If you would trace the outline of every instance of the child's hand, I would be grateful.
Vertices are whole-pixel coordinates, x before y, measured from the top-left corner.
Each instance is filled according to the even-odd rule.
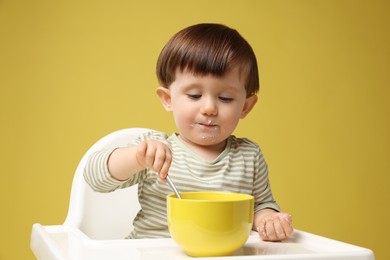
[[[172,158],[171,150],[163,143],[159,141],[152,140],[148,140],[140,143],[137,148],[136,157],[139,164],[145,168],[149,168],[158,173],[161,179],[165,179],[168,173],[169,168],[171,164]]]
[[[256,228],[262,240],[269,241],[280,241],[285,239],[291,236],[293,232],[292,221],[291,215],[284,213],[275,212],[270,214],[265,215],[260,221],[260,222]]]

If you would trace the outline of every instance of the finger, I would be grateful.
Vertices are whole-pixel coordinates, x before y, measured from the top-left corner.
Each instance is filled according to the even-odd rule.
[[[290,219],[287,219],[282,217],[280,221],[281,224],[283,229],[286,236],[286,238],[291,236],[293,233],[293,228],[291,222],[292,224],[291,217],[290,215]]]
[[[282,240],[286,238],[286,233],[285,235],[284,227],[283,227],[281,222],[280,219],[276,219],[273,224],[274,224],[274,226],[276,237],[278,240]]]
[[[259,225],[257,227],[257,231],[262,240],[266,240],[264,241],[268,240],[268,239],[265,229],[265,221],[261,221]]]
[[[156,148],[157,150],[156,146],[152,145],[148,145],[146,151],[145,155],[145,159],[146,167],[151,168],[152,168],[154,164],[155,158]]]
[[[291,225],[292,223],[292,218],[290,214],[284,213],[280,213],[281,215],[280,214],[280,219],[285,221]]]
[[[153,170],[159,173],[161,179],[162,169],[166,159],[166,155],[164,150],[162,149],[156,149],[155,155],[154,158],[153,166]]]
[[[154,170],[158,172],[161,179],[165,179],[168,173],[168,170],[170,166],[172,158],[171,152],[169,148],[164,145],[163,146],[157,147],[156,156],[155,154]]]
[[[137,161],[140,165],[145,167],[146,165],[145,158],[146,154],[147,146],[146,142],[142,142],[138,145],[137,149],[136,156]]]
[[[161,179],[165,179],[167,177],[168,173],[171,163],[172,160],[171,155],[172,154],[168,153],[164,156],[166,156],[163,164],[159,173]]]
[[[274,221],[273,220],[269,220],[267,221],[266,222],[265,229],[268,239],[268,240],[273,241],[277,240],[277,237],[274,225]]]

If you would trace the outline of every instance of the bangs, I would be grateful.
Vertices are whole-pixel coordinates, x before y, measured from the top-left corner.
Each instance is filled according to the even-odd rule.
[[[202,75],[211,74],[217,76],[222,76],[227,70],[238,62],[234,62],[237,58],[237,46],[232,46],[230,35],[219,31],[220,36],[213,31],[209,30],[201,32],[196,36],[196,40],[192,40],[184,35],[181,46],[177,50],[176,55],[177,61],[173,63],[176,63],[181,71],[185,70]]]
[[[256,59],[252,49],[248,43],[241,37],[237,31],[222,25],[201,24],[189,27],[174,35],[166,45],[159,56],[157,64],[157,73],[159,81],[162,86],[167,87],[175,80],[176,70],[187,71],[196,75],[204,76],[205,75],[222,76],[227,72],[234,67],[238,67],[240,71],[245,77],[247,82],[252,81],[248,75],[254,70],[250,68],[255,67],[255,77],[258,77]],[[250,94],[256,93],[256,90],[250,90]]]

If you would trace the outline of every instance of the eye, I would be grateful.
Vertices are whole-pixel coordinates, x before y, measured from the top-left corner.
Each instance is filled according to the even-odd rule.
[[[234,99],[233,98],[220,96],[219,98],[218,96],[219,100],[220,100],[225,103],[229,103],[233,101]]]
[[[191,99],[196,100],[200,99],[202,95],[198,94],[185,94]]]

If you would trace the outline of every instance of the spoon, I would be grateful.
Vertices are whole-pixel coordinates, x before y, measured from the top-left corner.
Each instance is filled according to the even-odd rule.
[[[168,176],[167,174],[166,179],[169,185],[179,199],[183,199],[182,198],[179,192],[174,184],[171,179],[169,175]]]

